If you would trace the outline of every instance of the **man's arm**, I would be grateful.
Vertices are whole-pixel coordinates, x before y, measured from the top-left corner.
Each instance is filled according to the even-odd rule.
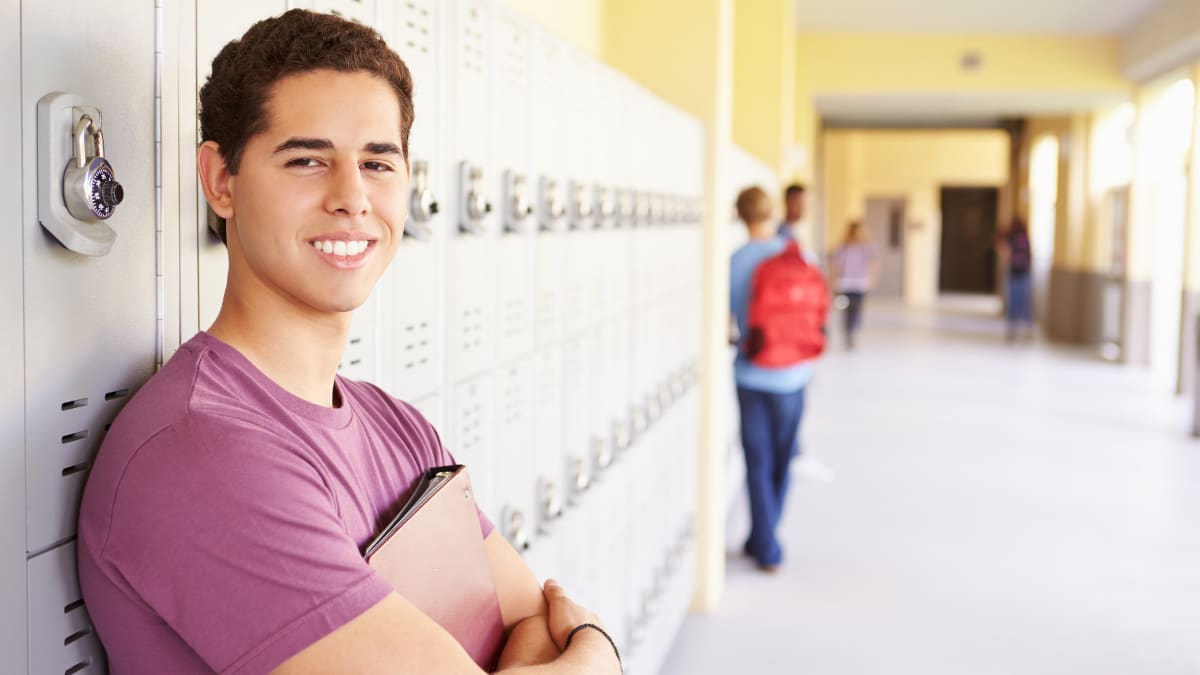
[[[272,675],[322,675],[333,672],[345,675],[415,674],[478,675],[482,672],[453,637],[401,596],[393,593],[362,614],[289,659],[274,671]],[[508,675],[615,675],[620,672],[618,661],[606,639],[597,631],[586,629],[577,634],[570,647],[551,663],[509,668],[499,671]],[[546,592],[550,600],[547,623],[557,642],[564,640],[570,626],[596,621],[594,615],[570,601],[556,585],[548,584]],[[533,622],[543,621],[539,616]]]

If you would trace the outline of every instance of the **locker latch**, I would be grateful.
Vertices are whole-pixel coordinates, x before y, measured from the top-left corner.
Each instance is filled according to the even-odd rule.
[[[460,230],[464,233],[477,236],[484,235],[484,220],[492,210],[492,206],[486,195],[483,182],[484,174],[482,168],[464,161],[460,165],[461,202],[460,213]]]
[[[592,439],[592,452],[595,464],[598,469],[602,471],[610,467],[613,462],[613,453],[612,448],[607,439],[601,436],[594,436]]]
[[[574,496],[579,496],[588,491],[592,483],[592,477],[588,461],[584,458],[577,457],[572,460],[572,484]]]
[[[638,226],[648,226],[652,224],[652,216],[650,196],[645,193],[637,193],[635,197],[635,218]]]
[[[512,233],[520,233],[524,231],[524,223],[534,212],[533,202],[529,194],[528,181],[525,176],[509,169],[505,174],[505,194],[508,207],[505,212],[505,231]]]
[[[563,505],[555,482],[550,480],[543,480],[540,485],[541,529],[542,534],[548,534],[546,526],[548,523],[557,519],[563,515]]]
[[[505,520],[505,536],[513,547],[518,551],[527,551],[530,547],[530,540],[528,532],[526,528],[524,515],[518,510],[510,508],[507,512]]]
[[[617,217],[621,226],[632,226],[636,220],[636,201],[634,193],[629,190],[620,190],[616,196]]]
[[[98,108],[83,106],[80,96],[55,91],[41,98],[38,103],[38,219],[42,226],[57,238],[64,247],[84,255],[103,256],[110,251],[116,237],[115,231],[105,223],[124,199],[124,189],[116,178],[114,169],[106,157],[101,112]]]
[[[439,211],[440,207],[429,185],[429,166],[427,161],[419,160],[413,163],[412,172],[412,181],[409,204],[409,218],[405,226],[404,234],[419,240],[429,240],[432,236],[432,229],[426,225]]]
[[[571,197],[571,220],[570,225],[572,229],[584,229],[593,225],[593,205],[591,195],[584,184],[577,182],[571,182],[569,190]]]
[[[544,176],[540,179],[539,190],[540,194],[539,205],[541,211],[540,220],[540,228],[545,231],[555,231],[559,229],[560,222],[566,214],[566,206],[557,180]]]
[[[593,201],[595,210],[596,228],[602,228],[611,225],[616,214],[616,209],[615,196],[611,190],[601,185],[596,185],[594,189],[594,196]]]

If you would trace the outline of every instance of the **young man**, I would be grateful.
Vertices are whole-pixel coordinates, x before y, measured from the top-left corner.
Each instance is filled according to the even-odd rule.
[[[799,234],[794,230],[805,217],[805,187],[797,182],[786,186],[783,197],[785,215],[778,227],[778,234],[782,236],[795,237]]]
[[[799,454],[799,429],[804,409],[805,389],[813,373],[813,362],[807,361],[780,368],[765,368],[754,364],[741,348],[734,364],[751,520],[751,530],[743,551],[754,558],[759,568],[767,572],[777,572],[784,553],[776,535],[790,481],[789,470],[791,460]],[[739,336],[750,336],[749,313],[754,274],[761,263],[784,250],[787,237],[779,235],[771,219],[772,211],[770,198],[761,188],[753,187],[742,191],[737,198],[736,207],[738,215],[748,228],[750,240],[732,255],[730,271],[730,310],[735,319]]]
[[[354,309],[363,303],[393,257],[407,217],[412,82],[407,68],[372,30],[335,17],[296,10],[257,24],[221,51],[200,94],[202,137],[197,166],[208,203],[224,223],[230,270],[221,312],[211,327],[188,341],[123,410],[101,448],[85,494],[80,519],[79,570],[84,596],[114,673],[481,673],[458,642],[401,596],[366,564],[360,552],[426,468],[454,463],[432,427],[411,407],[371,385],[336,377]],[[511,673],[618,673],[619,662],[603,631],[584,628],[563,649],[573,628],[597,619],[548,581],[544,592],[517,554],[480,513],[481,529],[509,637],[500,664]]]

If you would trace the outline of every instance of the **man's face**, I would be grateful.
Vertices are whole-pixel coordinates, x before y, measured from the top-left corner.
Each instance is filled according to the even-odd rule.
[[[801,220],[804,216],[804,193],[798,193],[787,197],[785,201],[785,209],[786,213],[785,217],[788,222],[793,222]]]
[[[233,214],[229,219],[230,283],[242,300],[253,307],[282,307],[306,314],[323,314],[353,311],[365,301],[394,256],[407,216],[409,169],[401,150],[399,101],[387,82],[364,72],[345,73],[321,70],[286,77],[274,86],[266,105],[268,128],[247,141],[237,175],[230,178]]]

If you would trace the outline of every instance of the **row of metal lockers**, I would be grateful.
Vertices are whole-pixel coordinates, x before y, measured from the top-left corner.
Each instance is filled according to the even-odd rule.
[[[118,410],[176,348],[215,317],[226,277],[225,250],[212,234],[195,176],[196,94],[218,49],[256,21],[299,5],[375,26],[414,72],[416,119],[409,146],[413,170],[412,214],[395,263],[355,320],[341,373],[374,381],[427,414],[458,459],[469,465],[483,506],[540,577],[554,576],[611,626],[632,673],[655,673],[684,614],[691,588],[698,408],[703,139],[701,125],[624,77],[492,2],[480,0],[182,0],[0,0],[0,151],[20,160],[0,165],[0,194],[18,213],[21,241],[0,251],[5,324],[0,325],[1,394],[10,405],[0,435],[0,650],[8,673],[106,673],[103,654],[80,598],[74,567],[75,518],[91,460]],[[52,185],[70,159],[81,110],[89,113],[126,198],[98,228],[74,222]]]

